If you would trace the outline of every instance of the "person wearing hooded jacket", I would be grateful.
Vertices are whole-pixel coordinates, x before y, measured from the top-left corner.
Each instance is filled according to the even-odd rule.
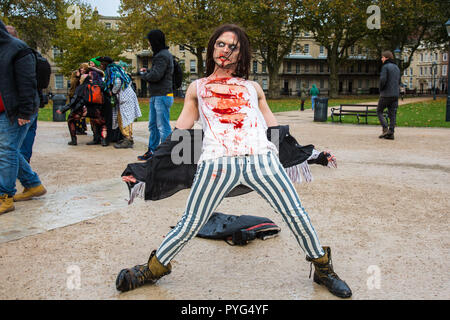
[[[399,90],[399,86],[401,82],[401,75],[399,67],[395,64],[393,55],[391,51],[383,51],[381,59],[383,63],[380,74],[380,96],[377,108],[377,113],[382,129],[382,133],[378,138],[383,139],[394,140],[394,131],[396,123],[396,117],[398,106]],[[384,118],[383,111],[388,108],[389,124],[387,122]]]
[[[43,186],[39,177],[33,170],[20,151],[21,146],[30,127],[37,117],[40,101],[37,88],[36,65],[36,58],[31,49],[28,54],[20,54],[29,48],[26,43],[10,35],[0,19],[0,75],[0,131],[0,214],[15,210],[14,201],[23,201],[46,194],[46,190]],[[17,178],[25,188],[21,194],[16,194],[16,180]]]
[[[170,109],[174,102],[173,91],[173,83],[172,79],[174,68],[173,61],[173,57],[166,46],[164,33],[160,30],[155,29],[150,31],[146,36],[151,46],[153,52],[152,67],[148,70],[144,68],[140,69],[142,78],[149,83],[150,95],[149,130],[150,134],[148,148],[147,152],[143,156],[138,156],[138,160],[145,161],[151,157],[158,146],[162,142],[170,135],[172,131],[170,125]]]

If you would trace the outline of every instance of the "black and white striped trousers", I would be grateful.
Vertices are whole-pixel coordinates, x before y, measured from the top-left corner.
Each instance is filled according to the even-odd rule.
[[[187,242],[195,236],[206,222],[225,196],[236,186],[242,184],[251,188],[268,201],[275,210],[280,213],[294,235],[297,241],[308,257],[315,258],[323,256],[324,252],[320,244],[316,233],[292,183],[286,173],[277,156],[270,152],[266,154],[230,157],[224,157],[213,160],[207,160],[199,163],[184,214],[174,229],[170,231],[156,252],[156,256],[163,265],[167,265],[182,249]]]

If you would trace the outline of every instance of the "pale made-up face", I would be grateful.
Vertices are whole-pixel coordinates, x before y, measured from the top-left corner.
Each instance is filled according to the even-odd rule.
[[[222,68],[228,69],[232,69],[236,66],[237,60],[239,53],[239,46],[238,39],[235,33],[228,31],[221,34],[216,41],[214,47],[214,53],[213,55],[216,65]]]

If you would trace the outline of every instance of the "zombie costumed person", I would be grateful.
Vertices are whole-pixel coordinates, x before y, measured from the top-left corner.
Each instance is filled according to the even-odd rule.
[[[242,29],[235,25],[223,25],[216,30],[209,40],[207,52],[207,76],[192,83],[187,90],[184,106],[174,131],[191,129],[195,121],[200,120],[204,134],[201,154],[183,216],[174,229],[169,232],[157,250],[152,251],[148,263],[119,271],[116,281],[116,288],[122,292],[134,289],[147,283],[154,283],[161,277],[170,273],[172,268],[170,261],[182,250],[186,243],[196,235],[225,196],[236,187],[242,185],[257,192],[283,217],[309,261],[315,266],[314,281],[327,287],[334,295],[344,298],[350,297],[352,293],[348,285],[337,276],[333,269],[330,248],[321,246],[317,235],[290,179],[279,159],[277,147],[267,138],[266,132],[269,127],[276,127],[278,124],[267,103],[262,88],[255,82],[247,80],[251,56],[248,36]],[[123,176],[124,181],[133,183],[137,180],[131,176]]]

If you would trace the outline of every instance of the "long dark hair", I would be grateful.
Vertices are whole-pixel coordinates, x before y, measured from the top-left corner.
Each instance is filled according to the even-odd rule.
[[[251,56],[251,51],[249,39],[246,33],[242,28],[237,25],[233,24],[224,24],[216,29],[210,38],[207,49],[206,62],[206,75],[209,76],[214,72],[216,64],[215,64],[213,55],[214,51],[214,47],[217,39],[225,32],[232,32],[237,35],[239,46],[240,46],[239,53],[237,60],[237,65],[233,76],[248,79],[249,75],[250,64]]]

